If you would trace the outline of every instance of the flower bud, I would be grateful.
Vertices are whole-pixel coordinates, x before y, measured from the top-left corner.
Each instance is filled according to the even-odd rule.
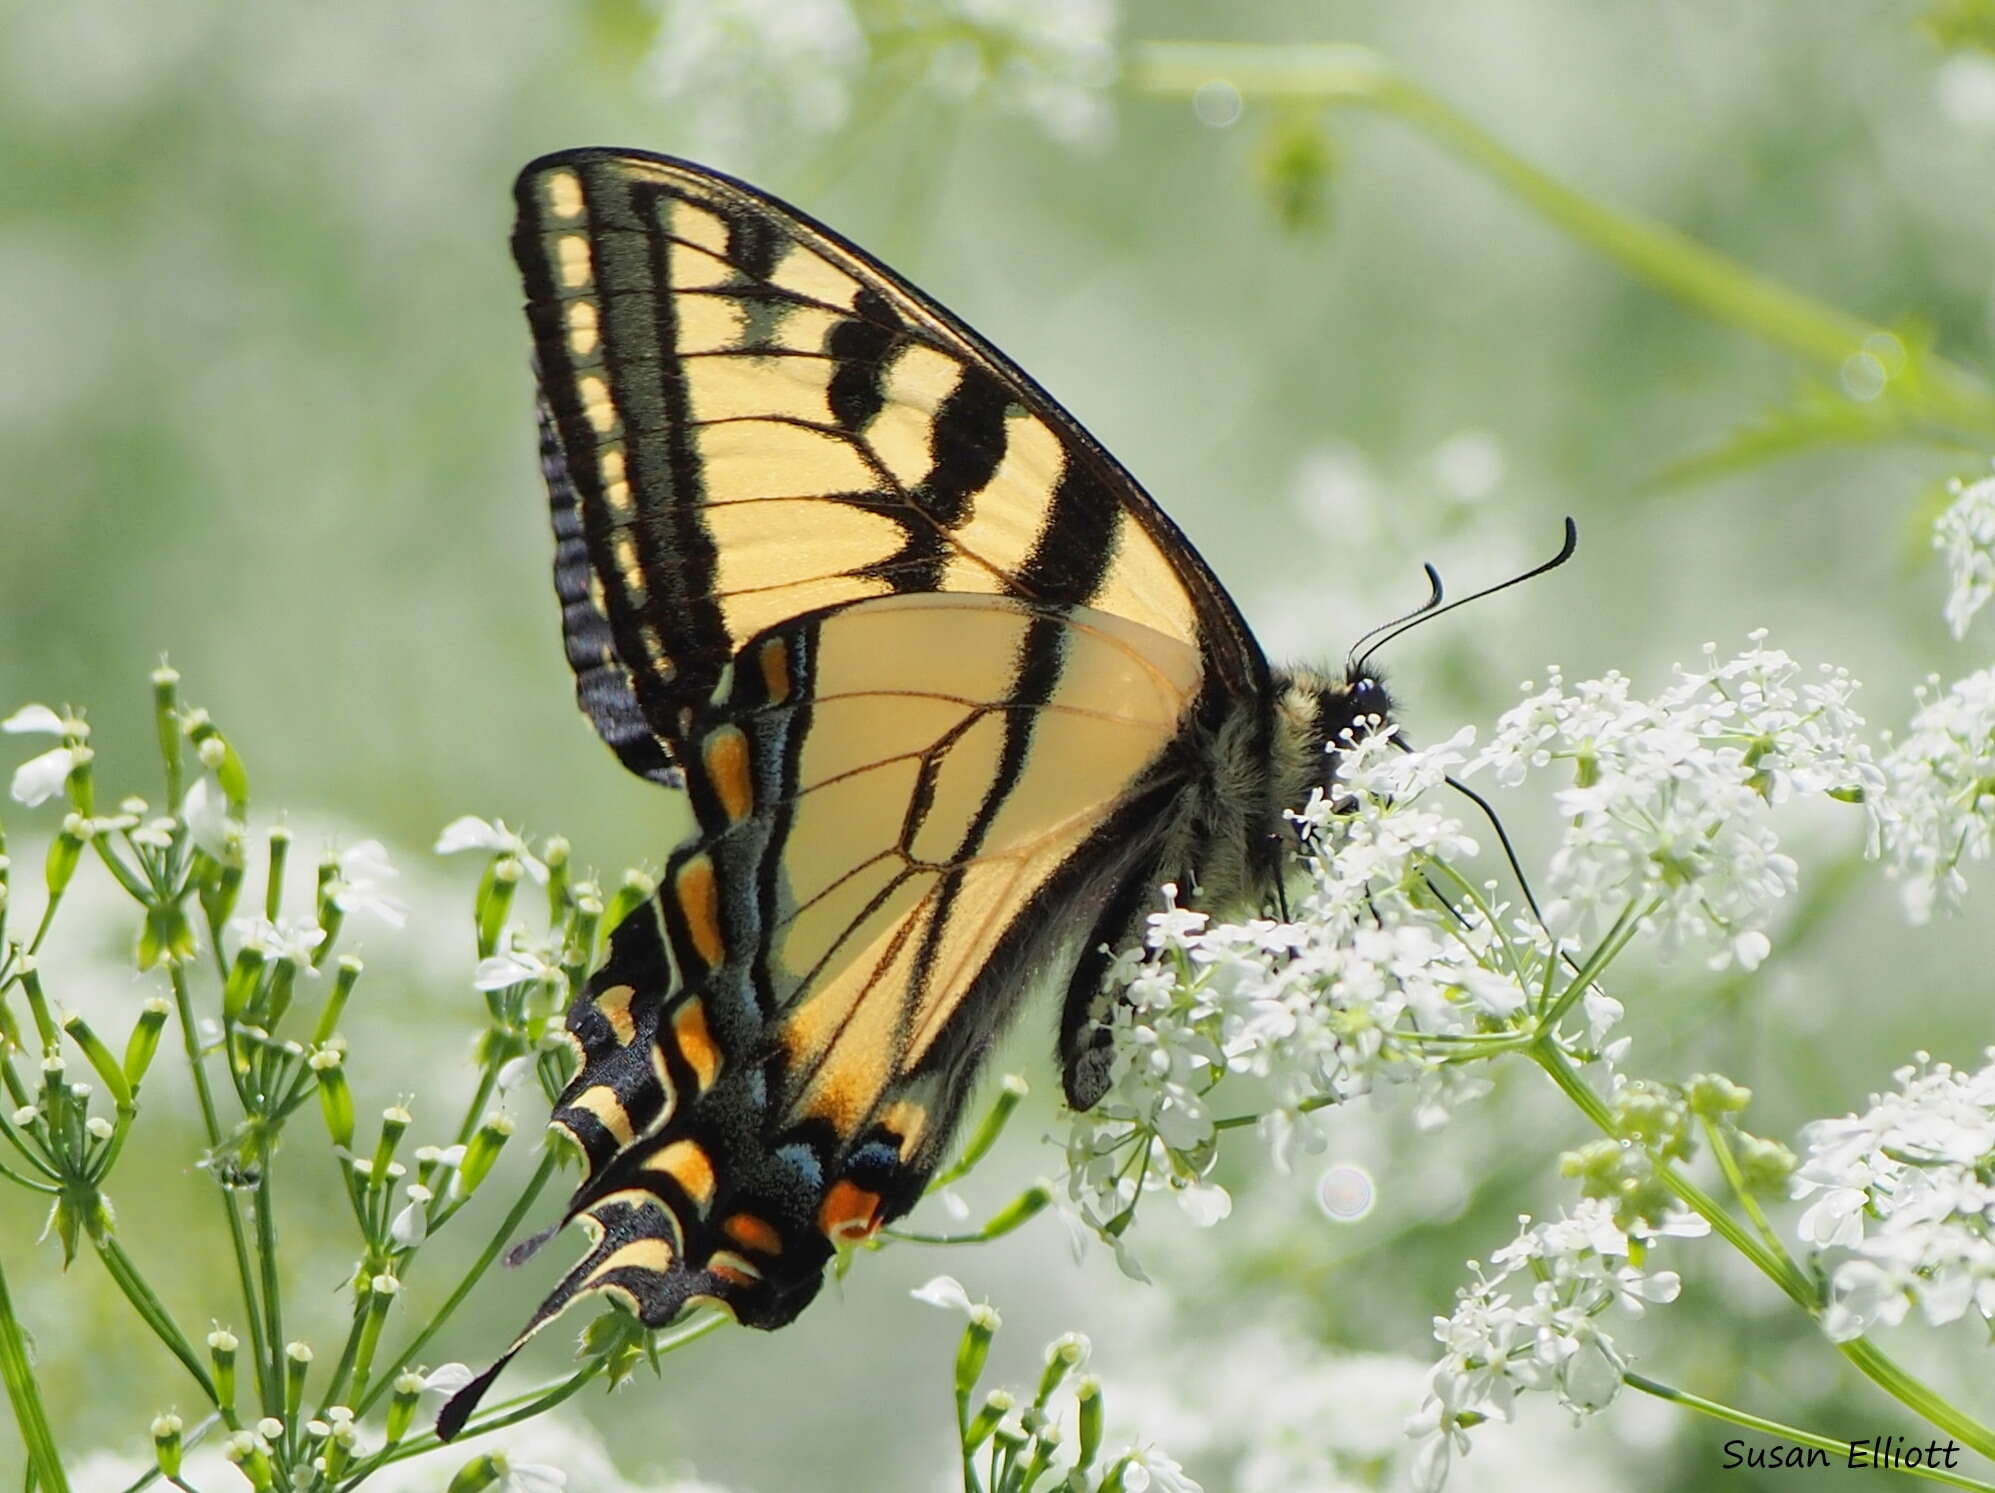
[[[962,1448],[966,1453],[974,1450],[988,1439],[1014,1407],[1014,1397],[1003,1389],[994,1389],[988,1393],[982,1405],[964,1428],[961,1439]]]
[[[1738,1140],[1737,1157],[1742,1179],[1749,1192],[1777,1197],[1786,1195],[1790,1178],[1799,1163],[1795,1154],[1779,1141],[1741,1134]]]
[[[469,1197],[489,1173],[506,1141],[513,1132],[514,1126],[509,1116],[502,1112],[494,1112],[487,1116],[466,1147],[459,1173],[459,1191],[462,1196]]]
[[[343,1068],[343,1054],[335,1047],[318,1047],[307,1061],[316,1076],[321,1107],[329,1135],[336,1147],[350,1151],[355,1129],[355,1105]]]
[[[627,916],[651,897],[657,888],[655,879],[640,871],[634,869],[626,871],[622,883],[609,902],[605,915],[605,925],[613,929]]]
[[[224,987],[223,1006],[225,1016],[232,1022],[240,1021],[251,1006],[257,993],[266,959],[266,952],[258,941],[245,941],[237,951]]]
[[[400,1442],[410,1429],[424,1384],[422,1375],[405,1371],[395,1379],[386,1418],[385,1441],[391,1447]]]
[[[1016,1229],[1043,1210],[1051,1202],[1052,1194],[1050,1186],[1042,1182],[1028,1188],[987,1221],[981,1232],[983,1239],[995,1239]]]
[[[497,1454],[483,1454],[466,1463],[448,1484],[447,1493],[481,1493],[497,1486],[508,1469],[504,1458]]]
[[[389,1170],[393,1163],[394,1153],[413,1118],[408,1111],[398,1104],[383,1110],[381,1130],[371,1162],[369,1175],[371,1186],[377,1189],[385,1187],[390,1179]]]
[[[1103,1429],[1103,1412],[1100,1380],[1088,1374],[1077,1382],[1076,1389],[1079,1441],[1076,1466],[1083,1469],[1091,1465],[1099,1450]]]
[[[72,1014],[63,1024],[63,1028],[83,1051],[92,1067],[103,1081],[115,1105],[121,1110],[129,1109],[132,1099],[132,1091],[123,1069],[100,1038],[81,1015]]]
[[[1001,1318],[995,1309],[985,1303],[970,1307],[968,1324],[960,1342],[955,1366],[954,1385],[960,1413],[967,1406],[970,1395],[985,1366],[992,1338],[1001,1324]]]
[[[336,963],[334,981],[313,1033],[313,1042],[319,1044],[327,1043],[336,1029],[338,1021],[364,967],[357,957],[343,954]]]
[[[1696,1074],[1685,1085],[1686,1095],[1692,1112],[1704,1118],[1716,1119],[1723,1115],[1743,1111],[1751,1100],[1752,1092],[1721,1074]]]
[[[135,1093],[143,1079],[158,1049],[162,1029],[171,1008],[163,997],[153,997],[147,1001],[131,1033],[123,1059],[122,1070],[130,1089]]]
[[[285,1386],[284,1401],[286,1418],[295,1422],[301,1410],[305,1381],[314,1355],[309,1345],[301,1341],[293,1341],[285,1347]]]
[[[235,1401],[235,1368],[238,1339],[225,1329],[217,1329],[209,1334],[206,1341],[214,1364],[218,1406],[226,1415],[232,1413]]]
[[[1070,1332],[1048,1344],[1045,1357],[1045,1367],[1033,1403],[1036,1408],[1043,1408],[1066,1375],[1073,1369],[1086,1361],[1090,1348],[1089,1340],[1083,1335]]]
[[[232,1463],[237,1465],[257,1493],[264,1493],[274,1487],[274,1471],[263,1441],[255,1432],[239,1431],[230,1436],[223,1445],[223,1455]]]
[[[183,1449],[183,1423],[177,1415],[169,1413],[155,1417],[151,1425],[151,1434],[154,1442],[156,1462],[162,1474],[169,1478],[177,1477],[181,1469]]]

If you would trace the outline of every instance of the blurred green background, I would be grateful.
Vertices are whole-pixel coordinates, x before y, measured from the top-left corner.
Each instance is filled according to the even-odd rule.
[[[283,807],[313,834],[386,839],[431,936],[467,904],[472,872],[429,860],[436,829],[466,811],[567,835],[599,867],[659,861],[685,825],[678,802],[622,773],[572,707],[551,591],[518,291],[506,250],[511,176],[529,156],[573,144],[621,144],[693,154],[788,196],[906,272],[1016,357],[1120,455],[1200,547],[1276,655],[1333,660],[1357,632],[1419,599],[1429,558],[1462,590],[1554,549],[1561,514],[1579,519],[1579,559],[1557,576],[1414,634],[1385,658],[1417,739],[1488,721],[1546,661],[1661,684],[1670,663],[1763,626],[1798,658],[1848,664],[1879,723],[1904,719],[1913,681],[1976,667],[1986,643],[1948,641],[1926,535],[1936,484],[1975,460],[1915,445],[1826,450],[1689,486],[1651,480],[1791,396],[1792,362],[1633,283],[1396,122],[1351,113],[1307,134],[1250,98],[1240,119],[1109,85],[1078,120],[1050,103],[854,75],[847,125],[815,128],[793,53],[823,22],[825,3],[715,5],[765,39],[714,42],[689,80],[654,12],[632,1],[536,6],[9,0],[0,31],[0,710],[30,699],[89,708],[106,792],[148,787],[148,670],[164,650],[249,758],[260,811]],[[791,1331],[708,1343],[617,1399],[579,1402],[635,1487],[690,1466],[735,1490],[949,1487],[951,1325],[904,1294],[944,1268],[1007,1311],[995,1366],[1024,1381],[1049,1335],[1072,1326],[1096,1338],[1112,1424],[1178,1452],[1211,1489],[1323,1485],[1254,1462],[1292,1441],[1354,1486],[1399,1486],[1399,1431],[1464,1259],[1505,1241],[1514,1213],[1564,1201],[1551,1153],[1583,1138],[1578,1119],[1521,1079],[1456,1130],[1420,1136],[1399,1104],[1340,1116],[1335,1156],[1373,1169],[1381,1206],[1360,1225],[1330,1224],[1309,1200],[1320,1157],[1282,1178],[1241,1147],[1233,1219],[1196,1236],[1157,1209],[1148,1290],[1120,1279],[1098,1250],[1078,1269],[1050,1216],[998,1249],[870,1259]],[[1370,44],[1545,168],[1869,320],[1922,323],[1956,362],[1987,369],[1995,312],[1995,60],[1938,45],[1911,4],[1602,6],[1589,0],[1267,0],[1252,7],[1128,3],[1118,38]],[[1761,1092],[1757,1127],[1776,1134],[1857,1105],[1918,1045],[1966,1062],[1988,1038],[1985,940],[1910,932],[1874,879],[1837,904],[1747,992],[1677,968],[1625,990],[1652,1073],[1718,1065]],[[1644,1370],[1840,1436],[1903,1429],[1773,1295],[1707,1247],[1684,1252],[1686,1299],[1650,1320]],[[147,1419],[181,1394],[87,1260],[60,1287],[36,1210],[0,1192],[0,1252],[34,1331],[64,1444],[141,1451]],[[1483,1433],[1456,1487],[1705,1487],[1727,1432],[1628,1403],[1572,1439],[1553,1415]],[[353,1023],[363,1099],[453,1081],[472,1022],[468,942],[383,941],[393,991]],[[211,1223],[186,1136],[158,1133],[115,1197],[190,1327],[231,1310],[197,1233]],[[500,1345],[556,1264],[488,1287],[445,1346],[471,1359]],[[296,1198],[301,1290],[332,1292],[351,1253],[331,1213]],[[1020,1123],[979,1198],[1058,1166],[1050,1104]],[[1268,184],[1278,152],[1326,152],[1321,212],[1287,223]],[[141,999],[110,936],[64,997],[84,1006]],[[1893,1349],[1986,1399],[1960,1335]],[[1854,822],[1828,819],[1799,835],[1820,868],[1858,843]],[[1032,1013],[1011,1059],[1050,1093],[1045,1017]],[[1726,1488],[1801,1487],[1805,1477],[1736,1473]],[[1512,804],[1528,858],[1545,821]]]

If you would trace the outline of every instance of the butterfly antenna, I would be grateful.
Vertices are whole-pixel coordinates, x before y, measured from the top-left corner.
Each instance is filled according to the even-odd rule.
[[[1416,620],[1440,607],[1443,597],[1443,588],[1441,579],[1433,564],[1422,564],[1430,585],[1431,594],[1428,600],[1412,611],[1374,627],[1356,640],[1347,655],[1347,674],[1355,669],[1361,661],[1357,657],[1359,651],[1371,639]]]
[[[1560,551],[1551,559],[1515,576],[1442,606],[1436,604],[1440,601],[1438,580],[1436,578],[1434,604],[1422,608],[1399,621],[1389,625],[1390,629],[1356,657],[1352,667],[1361,670],[1372,654],[1413,627],[1467,604],[1484,598],[1557,568],[1570,559],[1576,549],[1577,533],[1575,521],[1569,515],[1564,521],[1564,540]],[[1359,641],[1361,645],[1381,631],[1376,629]]]
[[[1497,814],[1487,800],[1460,780],[1450,775],[1443,779],[1448,785],[1468,798],[1480,809],[1495,830],[1504,854],[1535,920],[1549,934],[1544,918],[1509,837]]]

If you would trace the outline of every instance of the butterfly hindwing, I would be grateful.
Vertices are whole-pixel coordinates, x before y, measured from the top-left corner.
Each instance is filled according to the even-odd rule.
[[[631,152],[580,150],[542,159],[520,176],[515,244],[554,443],[572,493],[597,612],[608,619],[618,673],[652,737],[677,742],[742,643],[762,629],[828,606],[888,595],[948,591],[1094,608],[1144,625],[1202,651],[1220,682],[1241,695],[1265,687],[1266,666],[1229,599],[1165,516],[1107,453],[1028,377],[955,318],[829,230],[748,186],[683,162]],[[627,712],[620,700],[589,715],[629,764]],[[602,655],[593,632],[584,659]]]

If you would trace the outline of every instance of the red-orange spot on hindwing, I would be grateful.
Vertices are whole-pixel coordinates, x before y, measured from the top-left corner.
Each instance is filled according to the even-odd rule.
[[[827,1192],[819,1210],[818,1221],[821,1231],[835,1244],[849,1243],[867,1237],[880,1226],[879,1208],[881,1200],[878,1194],[866,1190],[847,1179],[839,1179]]]
[[[765,641],[759,652],[759,660],[767,701],[772,704],[780,704],[787,700],[791,687],[787,643],[779,637]]]
[[[724,1232],[737,1243],[750,1250],[773,1257],[782,1254],[783,1242],[780,1233],[764,1219],[748,1213],[736,1213],[728,1217],[723,1226]]]

